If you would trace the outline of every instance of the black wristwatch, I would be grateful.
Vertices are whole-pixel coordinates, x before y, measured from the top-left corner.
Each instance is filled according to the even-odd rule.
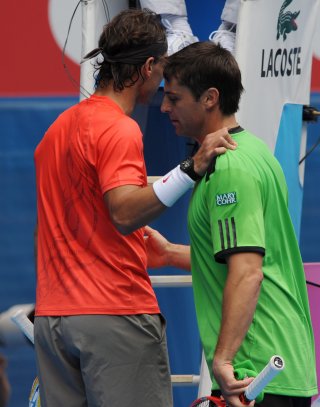
[[[188,157],[180,163],[180,169],[189,176],[192,180],[197,181],[203,178],[203,175],[200,175],[195,172],[194,167],[194,161],[192,157]]]

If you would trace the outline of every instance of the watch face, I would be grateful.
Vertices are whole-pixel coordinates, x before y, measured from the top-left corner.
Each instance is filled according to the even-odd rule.
[[[201,179],[203,177],[199,175],[194,171],[194,162],[192,157],[188,157],[188,158],[181,162],[180,165],[180,169],[188,175],[192,180],[197,181]]]
[[[181,170],[186,171],[189,169],[193,169],[193,160],[191,158],[187,158],[187,159],[181,162]]]

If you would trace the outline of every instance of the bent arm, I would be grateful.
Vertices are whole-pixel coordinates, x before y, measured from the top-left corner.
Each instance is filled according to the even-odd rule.
[[[133,185],[120,186],[109,191],[104,194],[104,200],[109,210],[111,219],[113,223],[119,232],[125,235],[131,233],[135,230],[149,223],[162,213],[167,208],[156,195],[152,186],[148,186],[143,188]],[[227,149],[236,149],[236,144],[229,134],[227,129],[223,128],[213,133],[208,134],[205,138],[200,148],[194,157],[195,169],[198,174],[204,175],[213,158],[217,155],[225,153]],[[178,194],[177,199],[182,195]]]
[[[157,197],[150,186],[143,188],[132,186],[126,186],[112,189],[103,196],[110,213],[111,218],[120,233],[127,234],[145,225],[163,212],[166,208]],[[190,271],[191,267],[190,252],[190,245],[173,244],[166,239],[157,231],[149,226],[146,226],[145,234],[148,258],[148,268],[158,268],[167,266],[171,266]]]
[[[126,185],[110,190],[104,194],[104,200],[108,208],[112,222],[120,233],[124,234],[128,234],[141,227],[149,223],[162,213],[167,208],[157,196],[152,186],[142,187],[131,185]],[[225,153],[227,149],[235,149],[237,144],[233,141],[226,128],[217,131],[206,136],[200,148],[194,157],[194,163],[196,172],[200,175],[204,175],[213,158],[217,155]],[[177,200],[181,195],[179,192],[180,187],[177,183]],[[186,192],[186,187],[182,193]],[[171,180],[166,183],[169,185]],[[172,197],[172,191],[169,195]]]
[[[127,185],[112,189],[104,194],[104,200],[109,212],[112,222],[119,232],[125,235],[128,234],[152,221],[164,211],[166,207],[157,197],[152,186],[142,187],[131,185]]]
[[[170,242],[162,235],[158,231],[154,229],[149,226],[146,226],[145,231],[145,240],[147,252],[148,260],[148,268],[159,268],[169,266],[175,267],[181,269],[188,271],[191,271],[190,245],[174,244]]]
[[[262,255],[255,253],[238,253],[230,256],[227,262],[228,266],[228,274],[223,296],[221,328],[213,359],[213,373],[225,398],[236,396],[242,392],[245,385],[245,381],[237,382],[233,376],[232,362],[247,333],[253,318],[259,296],[261,283],[263,279],[262,264]],[[229,398],[230,404],[236,405],[234,399]]]

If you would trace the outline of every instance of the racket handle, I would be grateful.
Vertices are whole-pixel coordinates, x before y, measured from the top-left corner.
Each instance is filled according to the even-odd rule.
[[[20,309],[11,317],[12,321],[17,325],[28,339],[34,344],[34,326],[25,313],[22,309]]]
[[[284,369],[285,365],[284,359],[278,355],[274,355],[269,362],[265,367],[255,378],[249,385],[244,395],[247,401],[251,401],[255,399],[263,390],[270,381]]]

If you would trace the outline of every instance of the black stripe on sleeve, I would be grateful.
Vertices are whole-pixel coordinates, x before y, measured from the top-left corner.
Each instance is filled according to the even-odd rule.
[[[222,222],[221,220],[218,220],[219,231],[221,246],[221,250],[225,250],[224,239],[223,231]]]
[[[231,247],[231,241],[230,237],[229,224],[228,218],[226,219],[225,220],[225,228],[226,232],[227,244],[227,248],[230,249]]]
[[[233,238],[233,246],[236,247],[237,247],[237,241],[236,226],[234,217],[231,217],[231,223]]]

